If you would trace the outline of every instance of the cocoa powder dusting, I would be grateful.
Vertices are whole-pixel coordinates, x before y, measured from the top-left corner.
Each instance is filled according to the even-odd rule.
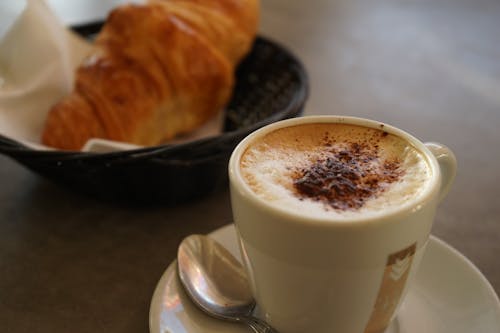
[[[375,197],[382,192],[387,185],[398,180],[403,174],[399,161],[379,161],[379,149],[377,144],[357,143],[350,143],[346,149],[330,148],[325,139],[325,145],[329,150],[324,158],[319,159],[306,168],[295,171],[293,184],[298,193],[299,197],[303,199],[307,198],[322,202],[335,209],[342,210],[354,210],[362,207],[367,199]]]

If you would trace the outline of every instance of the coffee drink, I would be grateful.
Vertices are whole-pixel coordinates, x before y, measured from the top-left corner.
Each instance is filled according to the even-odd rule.
[[[390,326],[416,274],[427,244],[438,204],[446,195],[453,181],[456,170],[456,159],[448,147],[435,143],[424,143],[400,129],[373,120],[342,116],[307,116],[275,122],[252,133],[239,143],[233,152],[228,167],[230,184],[231,204],[238,242],[253,294],[262,317],[281,333],[313,333],[377,333],[398,330]]]
[[[416,149],[406,140],[384,131],[383,124],[378,129],[349,124],[335,123],[307,123],[278,129],[256,139],[247,147],[240,160],[240,169],[245,182],[260,198],[278,208],[308,216],[322,218],[349,219],[355,217],[377,215],[380,211],[385,213],[419,197],[426,187],[426,183],[431,177],[431,169],[423,153]]]

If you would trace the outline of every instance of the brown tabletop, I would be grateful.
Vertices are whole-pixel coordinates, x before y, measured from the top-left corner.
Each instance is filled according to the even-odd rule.
[[[406,130],[424,141],[438,141],[451,147],[457,155],[459,170],[454,187],[438,210],[433,233],[460,251],[480,269],[499,294],[500,290],[500,129],[500,2],[493,0],[392,1],[388,0],[312,0],[263,0],[261,33],[287,46],[304,62],[310,76],[311,92],[305,114],[336,114],[366,117],[389,123]],[[190,233],[207,233],[232,221],[227,189],[196,202],[173,207],[133,208],[111,205],[52,184],[7,158],[0,156],[0,332],[148,332],[148,315],[150,299],[160,276],[174,258],[179,241]],[[60,11],[75,21],[78,14],[97,15],[92,11],[72,11],[67,2],[51,1],[66,6]]]

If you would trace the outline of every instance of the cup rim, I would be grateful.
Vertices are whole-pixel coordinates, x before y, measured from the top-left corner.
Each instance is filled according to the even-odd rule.
[[[263,208],[272,214],[279,215],[292,222],[302,222],[307,221],[308,224],[317,225],[331,224],[338,225],[360,226],[368,223],[372,224],[376,221],[385,220],[392,220],[402,215],[407,215],[420,209],[437,197],[439,190],[441,179],[439,165],[435,157],[425,144],[410,134],[396,127],[386,123],[370,119],[350,116],[330,115],[320,115],[316,116],[303,116],[279,121],[263,127],[249,134],[236,146],[231,155],[228,166],[229,177],[232,192],[237,185],[237,190],[242,192],[246,199],[251,201],[255,205]],[[415,198],[391,209],[361,217],[343,217],[338,219],[324,216],[300,215],[288,209],[281,208],[261,199],[250,187],[245,181],[239,168],[240,160],[247,147],[257,139],[277,129],[311,123],[333,123],[354,125],[378,129],[397,136],[405,140],[422,153],[431,170],[431,175],[424,190]]]

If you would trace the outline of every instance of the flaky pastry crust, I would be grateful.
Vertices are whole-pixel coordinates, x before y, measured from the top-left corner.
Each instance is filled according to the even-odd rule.
[[[223,108],[230,98],[234,82],[234,68],[250,49],[256,34],[258,15],[258,0],[156,0],[143,4],[129,4],[118,7],[111,12],[95,41],[95,50],[77,70],[73,91],[54,106],[49,112],[42,135],[42,143],[59,149],[78,150],[91,138],[103,138],[146,146],[155,145],[181,134],[192,131],[209,120]]]

